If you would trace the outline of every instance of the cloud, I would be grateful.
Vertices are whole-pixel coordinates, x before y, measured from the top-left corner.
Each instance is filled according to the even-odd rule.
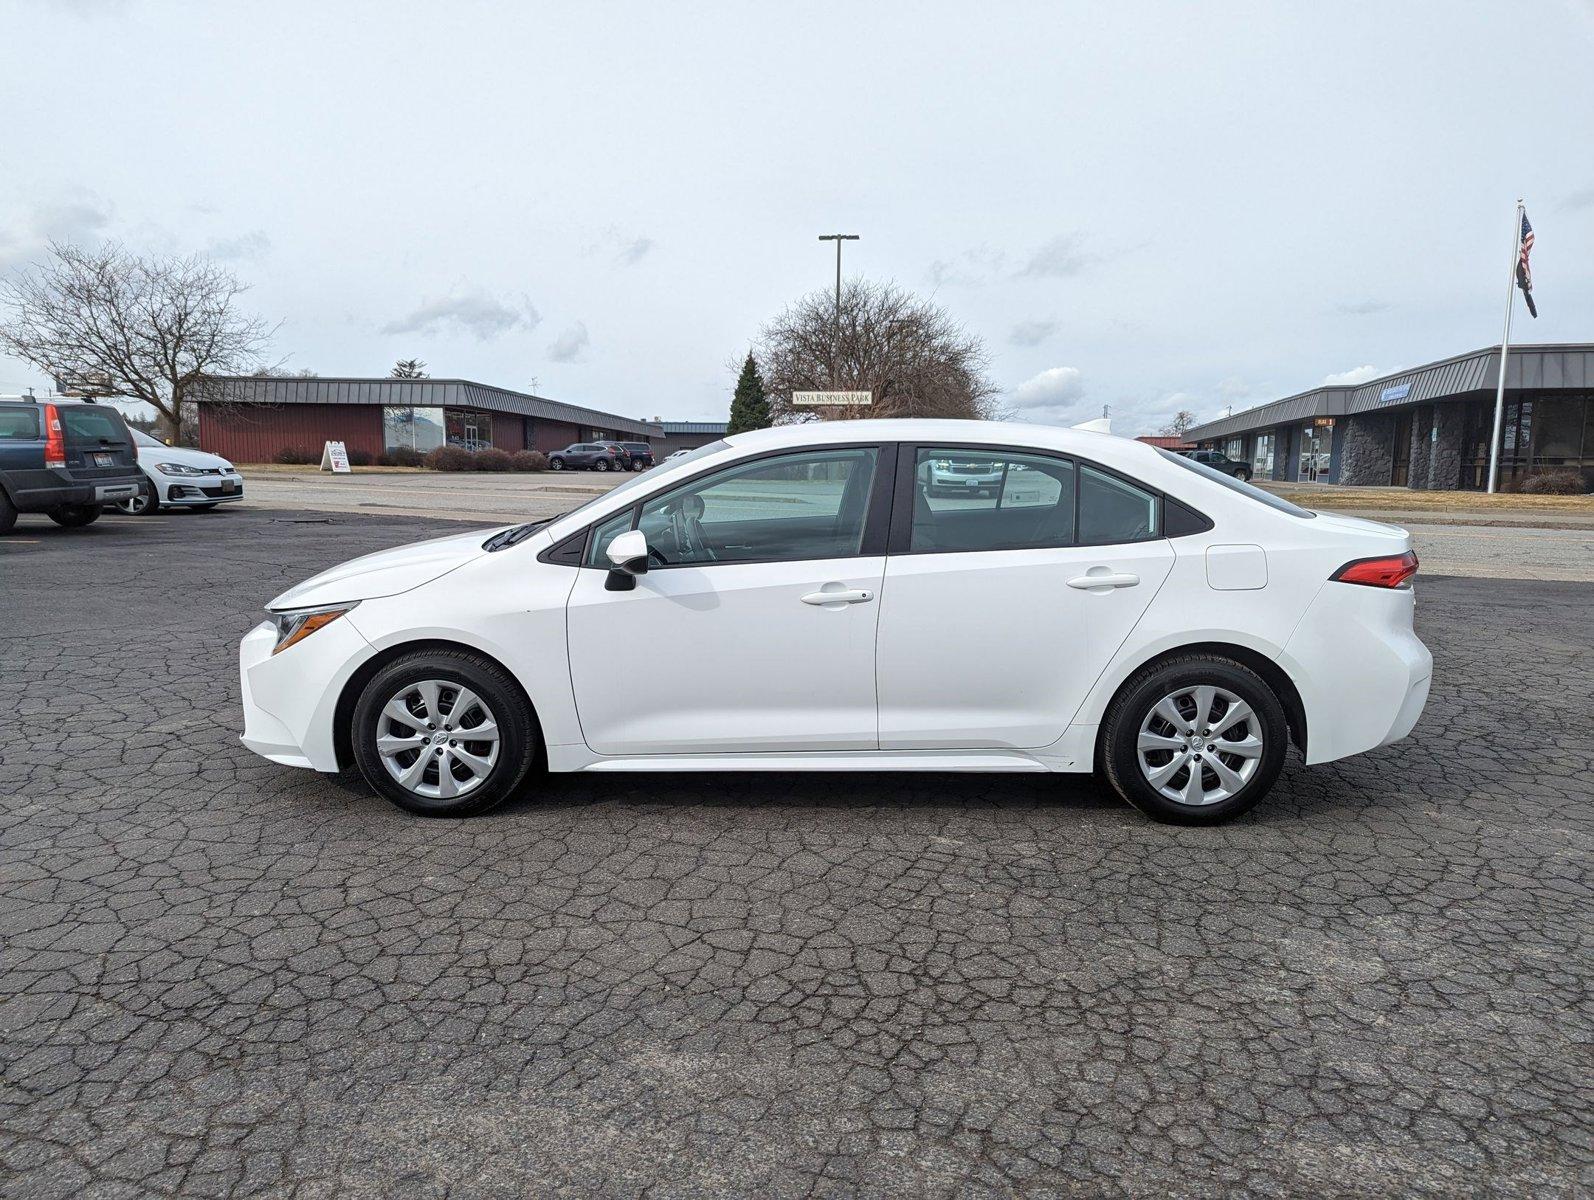
[[[1010,332],[1008,341],[1013,345],[1026,347],[1035,346],[1049,339],[1059,329],[1059,323],[1054,320],[1023,321],[1015,325]]]
[[[610,226],[592,243],[585,248],[584,253],[590,256],[610,255],[616,265],[627,267],[635,266],[656,248],[656,242],[648,236],[623,232],[616,226]]]
[[[1331,374],[1325,377],[1324,384],[1329,386],[1352,385],[1359,384],[1378,377],[1384,373],[1372,365],[1362,365],[1343,372]]]
[[[1081,399],[1084,393],[1081,371],[1076,367],[1064,366],[1046,369],[1020,384],[1012,391],[1011,402],[1015,409],[1036,419],[1055,419]]]
[[[1569,194],[1563,200],[1559,206],[1560,211],[1578,211],[1594,207],[1594,187],[1580,189]]]
[[[1005,253],[983,245],[963,251],[951,258],[935,260],[930,265],[928,273],[931,281],[935,286],[948,285],[979,285],[987,283],[1002,273],[1006,260]]]
[[[616,261],[625,266],[632,266],[641,261],[655,247],[653,239],[643,236],[623,241],[616,255]]]
[[[517,305],[496,298],[479,289],[445,299],[424,303],[408,314],[381,327],[382,334],[413,334],[464,333],[484,342],[518,329],[529,331],[540,323],[541,316],[524,296]]]
[[[1245,397],[1252,395],[1254,391],[1253,387],[1246,381],[1236,376],[1228,376],[1219,381],[1217,388],[1218,394],[1227,401]],[[1182,399],[1191,399],[1182,393],[1176,393]]]
[[[1076,276],[1097,261],[1096,256],[1084,252],[1080,247],[1078,238],[1073,235],[1059,235],[1038,248],[1031,256],[1028,262],[1017,274],[1022,277],[1062,278]]]
[[[1389,303],[1375,300],[1368,300],[1352,303],[1343,303],[1336,306],[1336,312],[1347,315],[1371,315],[1388,311],[1393,307]]]
[[[548,348],[549,357],[556,362],[576,362],[589,343],[588,332],[583,322],[577,321],[557,337]]]
[[[206,251],[211,257],[223,260],[253,260],[263,257],[271,247],[270,239],[260,230],[256,230],[231,238],[212,238],[207,246]]]
[[[0,212],[0,271],[40,259],[51,241],[75,244],[88,244],[103,240],[112,221],[112,205],[93,193],[79,188],[45,200],[31,202],[8,219]]]

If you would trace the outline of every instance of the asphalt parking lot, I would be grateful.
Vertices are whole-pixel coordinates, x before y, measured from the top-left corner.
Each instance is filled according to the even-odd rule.
[[[1418,627],[1437,657],[1428,711],[1409,742],[1309,772],[1294,761],[1271,798],[1239,823],[1208,831],[1151,825],[1087,779],[1022,776],[606,776],[557,778],[484,818],[456,823],[415,820],[354,785],[258,761],[240,746],[235,644],[273,594],[301,577],[358,553],[460,528],[455,522],[256,509],[112,520],[72,533],[30,518],[0,545],[0,1195],[19,1197],[703,1195],[1235,1196],[1585,1195],[1594,1186],[1590,849],[1594,832],[1594,584],[1422,578]]]

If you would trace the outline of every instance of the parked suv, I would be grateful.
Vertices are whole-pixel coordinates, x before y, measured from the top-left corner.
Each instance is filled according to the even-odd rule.
[[[629,454],[632,470],[641,471],[651,468],[655,465],[655,459],[653,451],[650,445],[644,442],[623,442],[617,444]]]
[[[623,470],[627,467],[626,454],[616,444],[578,443],[549,455],[549,468],[556,471],[579,469],[588,469],[600,471]]]
[[[1185,457],[1240,480],[1249,481],[1254,473],[1252,463],[1232,460],[1219,451],[1205,450],[1193,450],[1183,453]]]
[[[143,478],[138,466],[132,434],[120,414],[111,408],[87,402],[20,397],[0,399],[0,533],[11,529],[19,512],[44,513],[62,527],[84,527],[99,518],[103,506],[138,496]]]

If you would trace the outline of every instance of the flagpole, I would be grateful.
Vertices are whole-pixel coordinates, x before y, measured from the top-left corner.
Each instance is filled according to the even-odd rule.
[[[1502,437],[1505,393],[1511,323],[1514,303],[1518,259],[1521,251],[1522,227],[1524,200],[1520,197],[1516,205],[1513,232],[1511,267],[1508,279],[1507,302],[1504,323],[1490,453],[1487,492],[1492,494],[1497,491],[1499,460]]]

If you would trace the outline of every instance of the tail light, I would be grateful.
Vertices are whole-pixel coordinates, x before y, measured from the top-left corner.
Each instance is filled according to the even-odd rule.
[[[46,468],[66,468],[66,460],[63,429],[57,407],[53,404],[46,404],[45,409],[46,438],[45,457]]]
[[[1397,556],[1385,556],[1353,560],[1340,567],[1329,579],[1336,581],[1382,588],[1398,588],[1418,571],[1419,561],[1414,552],[1409,551]]]

